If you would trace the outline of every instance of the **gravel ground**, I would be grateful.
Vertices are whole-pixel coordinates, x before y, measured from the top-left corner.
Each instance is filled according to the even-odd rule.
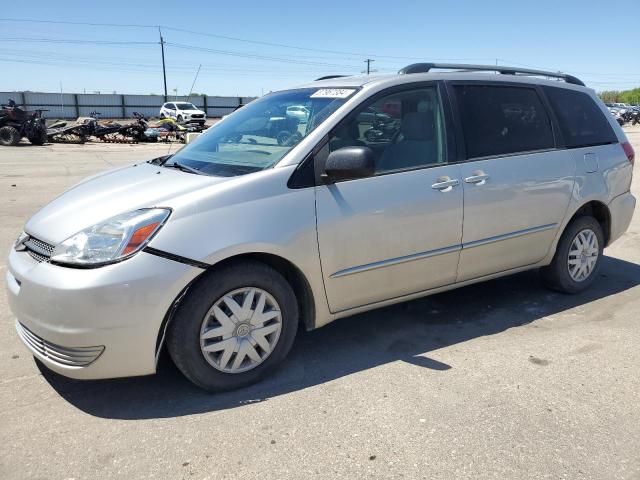
[[[0,479],[168,478],[221,479],[346,478],[517,479],[640,479],[640,228],[638,212],[627,234],[606,251],[601,277],[588,292],[571,297],[546,291],[533,271],[338,321],[314,332],[301,333],[287,362],[273,378],[251,388],[222,395],[209,395],[188,384],[165,357],[158,375],[142,378],[86,382],[72,381],[40,369],[17,338],[4,292],[0,294]],[[167,153],[168,146],[87,144],[5,148],[0,149],[0,251],[7,252],[28,216],[83,176],[114,166]],[[640,127],[627,132],[640,153]],[[636,174],[633,190],[640,197],[640,175]],[[7,269],[1,258],[0,275]]]

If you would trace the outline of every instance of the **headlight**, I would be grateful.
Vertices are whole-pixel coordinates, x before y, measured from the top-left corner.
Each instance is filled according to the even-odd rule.
[[[22,232],[15,241],[14,244],[14,249],[20,251],[25,249],[24,243],[29,237],[29,235],[24,232]]]
[[[51,257],[51,263],[68,264],[82,266],[98,266],[116,262],[132,256],[144,247],[160,229],[170,215],[170,210],[162,208],[142,209],[119,215],[81,231],[70,237],[55,247]]]

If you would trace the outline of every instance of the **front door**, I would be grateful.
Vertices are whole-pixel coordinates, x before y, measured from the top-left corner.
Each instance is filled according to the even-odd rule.
[[[328,150],[334,150],[348,146],[367,145],[377,153],[376,176],[316,187],[318,241],[325,286],[331,312],[337,312],[426,290],[455,282],[462,232],[463,193],[459,166],[447,164],[445,126],[439,92],[435,85],[386,95],[381,94],[364,105],[339,125],[330,136]]]

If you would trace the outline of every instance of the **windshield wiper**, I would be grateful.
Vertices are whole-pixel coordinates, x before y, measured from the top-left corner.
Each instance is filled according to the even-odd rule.
[[[166,155],[148,161],[148,163],[155,165],[163,165],[174,155]]]
[[[205,175],[205,173],[201,171],[183,164],[174,161],[173,163],[168,163],[163,165],[164,167],[169,168],[175,168],[180,170],[184,172],[196,174],[201,175]]]

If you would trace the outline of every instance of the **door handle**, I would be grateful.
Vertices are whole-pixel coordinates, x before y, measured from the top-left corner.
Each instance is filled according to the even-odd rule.
[[[473,172],[472,176],[467,177],[464,179],[465,183],[475,184],[480,185],[484,185],[489,178],[490,178],[489,175],[480,170],[478,171]]]
[[[436,183],[432,184],[431,188],[438,190],[442,192],[448,192],[452,190],[455,185],[456,187],[460,183],[458,179],[451,179],[448,177],[439,177]]]

